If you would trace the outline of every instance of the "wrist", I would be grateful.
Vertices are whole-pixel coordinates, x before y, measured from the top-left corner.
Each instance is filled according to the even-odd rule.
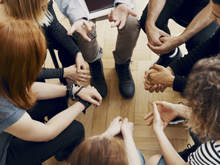
[[[175,74],[170,66],[167,67],[167,68],[174,77],[175,75]]]
[[[113,136],[112,132],[109,130],[105,131],[101,136],[103,137],[112,138]]]
[[[168,87],[169,87],[173,88],[173,84],[175,77],[176,76],[170,75],[168,83]]]
[[[67,78],[68,72],[69,74],[69,69],[68,68],[64,68],[63,71],[63,78]]]

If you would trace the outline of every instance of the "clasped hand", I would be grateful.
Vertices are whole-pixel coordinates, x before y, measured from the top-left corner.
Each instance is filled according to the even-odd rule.
[[[132,136],[134,128],[134,124],[131,122],[129,122],[127,118],[124,119],[119,116],[115,118],[111,122],[108,128],[105,133],[102,134],[102,136],[109,137],[109,138],[119,135],[121,133],[124,139],[128,136]]]
[[[171,72],[171,71],[166,68],[165,68],[162,66],[156,64],[151,67],[152,69],[145,71],[144,82],[145,89],[150,91],[151,92],[155,92],[153,91],[159,92],[159,91],[163,92],[166,87],[172,87],[174,79],[174,77]]]

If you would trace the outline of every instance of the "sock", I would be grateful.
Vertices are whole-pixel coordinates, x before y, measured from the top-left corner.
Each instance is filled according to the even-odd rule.
[[[175,57],[178,52],[178,48],[175,48],[175,50],[173,54],[168,57],[171,58]]]

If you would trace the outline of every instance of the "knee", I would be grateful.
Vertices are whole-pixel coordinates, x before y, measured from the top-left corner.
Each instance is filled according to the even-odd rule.
[[[119,33],[126,33],[127,35],[131,35],[135,33],[138,34],[139,34],[140,28],[140,24],[137,18],[138,17],[134,17],[130,15],[129,15],[127,19],[124,27],[120,30],[119,29]]]
[[[73,121],[74,127],[77,129],[74,131],[78,132],[78,135],[82,138],[86,137],[85,136],[85,130],[83,124],[80,122],[75,120]]]
[[[155,155],[151,157],[146,161],[145,165],[158,165],[159,159],[160,161],[161,155],[159,154],[157,155]]]

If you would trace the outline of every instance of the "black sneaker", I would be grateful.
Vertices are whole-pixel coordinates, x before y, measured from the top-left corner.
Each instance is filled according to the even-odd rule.
[[[103,65],[101,59],[99,59],[92,63],[89,63],[90,69],[90,74],[92,78],[90,80],[90,85],[95,87],[102,97],[103,98],[105,98],[107,94],[108,89],[107,86],[104,75],[103,70]]]
[[[115,68],[119,78],[119,90],[121,94],[124,98],[129,99],[133,97],[135,92],[135,87],[133,79],[131,73],[129,64],[130,62],[130,60],[129,60],[124,64],[115,64]]]
[[[179,124],[184,122],[185,120],[185,118],[181,117],[177,116],[179,117],[177,117],[168,123],[171,125]]]
[[[191,153],[196,151],[197,149],[198,148],[194,145],[192,146],[189,144],[187,144],[187,149],[183,150],[185,151],[178,152],[178,153],[186,163],[188,160],[188,158]]]
[[[178,52],[177,53],[174,57],[170,58],[169,56],[165,55],[160,55],[159,59],[153,64],[157,64],[165,67],[170,66],[168,65],[174,62],[182,57],[182,53],[180,49],[178,47],[177,50]]]

